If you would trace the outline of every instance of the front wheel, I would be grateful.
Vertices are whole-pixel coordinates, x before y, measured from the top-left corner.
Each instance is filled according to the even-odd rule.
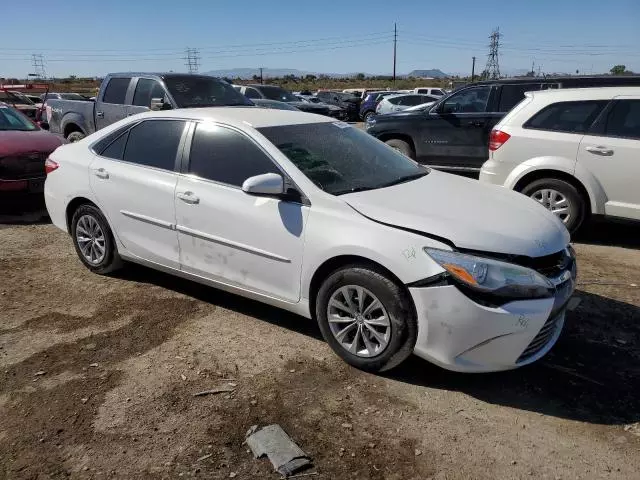
[[[366,122],[371,118],[376,115],[374,111],[368,111],[364,114],[363,119]]]
[[[331,274],[323,283],[318,293],[315,306],[317,319],[324,338],[338,356],[354,367],[367,371],[376,372],[388,370],[399,364],[413,352],[417,336],[417,323],[410,299],[404,289],[381,272],[366,266],[352,265],[340,269]]]
[[[402,153],[409,158],[414,159],[413,151],[410,145],[406,142],[402,140],[396,139],[391,139],[384,142],[389,146]]]
[[[524,187],[521,192],[541,204],[560,219],[571,233],[575,233],[582,223],[586,215],[586,205],[582,196],[575,186],[563,180],[552,178],[544,178],[532,182]]]

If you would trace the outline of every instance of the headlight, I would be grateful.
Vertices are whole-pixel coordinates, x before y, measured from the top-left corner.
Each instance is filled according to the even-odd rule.
[[[459,285],[480,293],[487,294],[492,297],[499,297],[505,299],[520,299],[543,298],[552,296],[554,292],[554,285],[545,277],[532,269],[487,258],[474,256],[455,252],[436,249],[424,248],[425,252],[435,261],[444,268]]]

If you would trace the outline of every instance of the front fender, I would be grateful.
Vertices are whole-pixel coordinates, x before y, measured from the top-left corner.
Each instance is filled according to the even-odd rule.
[[[86,118],[81,114],[74,112],[69,112],[64,114],[62,118],[60,123],[61,133],[64,133],[68,125],[73,124],[80,128],[83,134],[87,135],[91,133]]]

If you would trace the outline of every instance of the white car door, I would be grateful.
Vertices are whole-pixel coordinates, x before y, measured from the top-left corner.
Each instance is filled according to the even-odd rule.
[[[578,162],[595,176],[606,194],[605,213],[609,215],[634,219],[640,219],[640,190],[637,185],[637,180],[640,176],[640,97],[616,97],[611,107],[603,115],[596,126],[598,133],[584,136],[579,148]]]
[[[180,176],[176,190],[176,219],[180,249],[181,268],[185,271],[220,282],[296,303],[300,297],[300,280],[305,228],[309,208],[300,201],[248,195],[241,190],[242,182],[252,176],[267,173],[282,173],[273,161],[254,141],[240,131],[224,126],[204,122],[196,123],[191,143],[187,141],[185,149],[189,156],[186,175]]]
[[[129,129],[121,129],[93,147],[98,151],[90,166],[90,183],[101,208],[106,215],[114,233],[126,249],[126,253],[150,261],[174,268],[179,268],[179,256],[177,234],[175,230],[175,189],[177,181],[176,168],[179,148],[187,122],[174,119],[150,119],[139,123]]]

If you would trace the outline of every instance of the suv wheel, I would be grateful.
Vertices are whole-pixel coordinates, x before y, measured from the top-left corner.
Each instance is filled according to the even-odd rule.
[[[384,142],[388,145],[402,153],[409,158],[414,159],[413,151],[410,145],[406,142],[402,140],[396,139],[391,139]]]
[[[71,143],[73,143],[81,140],[85,138],[85,134],[81,132],[77,131],[74,131],[67,136],[67,140]]]
[[[122,261],[117,251],[111,230],[104,216],[98,208],[89,204],[83,204],[74,212],[71,223],[71,233],[77,255],[86,267],[94,273],[106,274],[116,270],[122,266]]]
[[[318,293],[315,306],[317,319],[324,338],[338,356],[354,367],[368,371],[377,372],[387,370],[399,364],[412,353],[417,337],[417,323],[410,299],[401,287],[381,273],[365,266],[351,265],[340,269],[331,274],[323,283]]]
[[[366,122],[372,117],[376,114],[375,113],[374,111],[368,111],[364,114],[363,119]]]
[[[579,191],[574,186],[567,182],[559,179],[551,178],[545,178],[533,182],[525,186],[520,192],[535,200],[544,206],[560,219],[571,233],[575,233],[583,222],[586,214],[586,206],[583,198]]]

